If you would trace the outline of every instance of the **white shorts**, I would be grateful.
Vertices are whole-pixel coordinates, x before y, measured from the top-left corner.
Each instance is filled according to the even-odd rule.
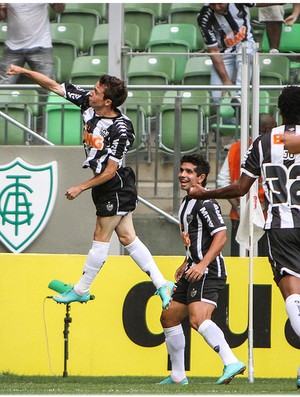
[[[283,22],[284,20],[284,7],[280,5],[277,5],[273,6],[259,7],[259,22],[278,21]]]

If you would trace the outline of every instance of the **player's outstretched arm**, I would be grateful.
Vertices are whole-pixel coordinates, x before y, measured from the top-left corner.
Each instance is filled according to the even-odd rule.
[[[250,177],[244,173],[242,173],[241,177],[236,183],[220,188],[212,190],[208,190],[199,185],[196,185],[190,188],[188,195],[193,198],[208,199],[214,198],[219,199],[223,199],[221,198],[227,199],[241,197],[245,195],[249,190],[252,184],[254,183],[255,179]]]
[[[57,94],[57,95],[64,96],[64,92],[60,84],[56,82],[57,81],[51,79],[47,76],[41,73],[34,71],[15,65],[11,64],[8,68],[6,72],[7,75],[14,75],[21,74],[25,75],[33,80],[34,82],[47,90],[51,91]]]

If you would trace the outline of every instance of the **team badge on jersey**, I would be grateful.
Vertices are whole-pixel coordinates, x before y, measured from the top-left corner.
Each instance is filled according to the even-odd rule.
[[[57,161],[46,164],[35,166],[28,164],[20,158],[17,158],[10,163],[0,166],[0,221],[1,225],[0,234],[0,241],[12,252],[19,253],[23,251],[34,241],[44,228],[49,220],[53,210],[56,198],[57,190]]]
[[[106,206],[106,208],[110,213],[112,211],[114,207],[113,204],[114,203],[108,202]]]

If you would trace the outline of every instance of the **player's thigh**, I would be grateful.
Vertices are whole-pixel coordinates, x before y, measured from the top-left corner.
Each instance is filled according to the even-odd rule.
[[[121,243],[125,246],[130,244],[135,239],[136,235],[136,234],[133,223],[132,216],[132,212],[129,212],[126,216],[122,216],[121,219],[116,228],[116,232]]]
[[[293,294],[300,294],[300,278],[290,275],[286,275],[279,281],[278,286],[284,299]]]
[[[213,312],[216,306],[214,304],[201,301],[197,302],[193,302],[188,305],[189,316],[190,322],[191,327],[195,329],[196,330],[198,330],[199,326],[206,320],[211,318]]]
[[[120,222],[122,218],[123,217],[119,216],[115,215],[116,216],[104,217],[97,216],[96,221],[96,226],[94,234],[94,240],[99,241],[105,242],[109,242],[114,230],[115,230],[117,226]]]
[[[161,314],[160,320],[163,328],[169,328],[180,324],[184,318],[188,315],[188,309],[186,305],[175,301],[172,301],[168,308],[169,309],[164,309]]]

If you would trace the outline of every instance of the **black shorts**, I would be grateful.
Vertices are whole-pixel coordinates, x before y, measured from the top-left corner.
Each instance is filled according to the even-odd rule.
[[[269,260],[273,270],[274,280],[277,285],[283,277],[287,275],[293,275],[300,278],[300,228],[290,228],[286,229],[271,229],[266,231],[269,245]]]
[[[183,275],[177,283],[176,282],[177,287],[173,295],[173,300],[186,305],[193,302],[198,302],[200,301],[210,303],[217,306],[218,298],[220,291],[225,287],[226,283],[226,276],[217,278],[215,277],[211,278],[208,274],[204,274],[199,281],[193,282],[188,282]]]
[[[92,188],[92,196],[96,209],[96,215],[104,217],[118,215],[123,216],[135,209],[137,204],[137,193],[135,179],[135,175],[133,171],[130,167],[122,167],[117,172],[114,178],[101,185]]]

